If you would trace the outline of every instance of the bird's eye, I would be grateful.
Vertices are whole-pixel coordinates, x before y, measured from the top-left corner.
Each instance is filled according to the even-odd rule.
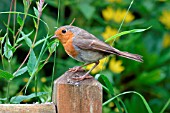
[[[64,34],[68,31],[65,29],[63,29],[62,32]]]

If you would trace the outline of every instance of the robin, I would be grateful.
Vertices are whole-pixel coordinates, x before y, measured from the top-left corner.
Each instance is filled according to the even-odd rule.
[[[99,64],[99,60],[109,55],[113,55],[112,54],[116,55],[130,59],[140,62],[142,62],[142,56],[136,54],[132,54],[127,52],[123,52],[111,46],[100,40],[93,35],[86,31],[78,27],[70,25],[66,25],[59,28],[55,31],[55,35],[51,38],[57,38],[62,44],[63,45],[66,52],[69,56],[78,61],[86,63],[82,66],[77,66],[70,69],[68,70],[72,72],[82,71],[83,69],[82,67],[92,63],[96,63],[95,64],[85,75],[78,77],[73,77],[73,79],[80,81],[85,79],[87,78],[91,78],[91,76],[89,76],[89,73]]]

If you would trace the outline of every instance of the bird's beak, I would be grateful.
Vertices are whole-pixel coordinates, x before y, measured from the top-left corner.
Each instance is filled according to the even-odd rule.
[[[59,37],[55,35],[50,38],[51,39],[57,38]]]

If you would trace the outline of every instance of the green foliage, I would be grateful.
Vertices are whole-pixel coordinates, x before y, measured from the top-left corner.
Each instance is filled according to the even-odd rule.
[[[13,75],[8,72],[4,71],[0,69],[0,77],[2,77],[6,79],[7,80],[9,80],[13,78]]]
[[[83,2],[78,5],[78,6],[83,15],[87,18],[85,19],[89,19],[88,20],[92,18],[95,11],[95,7],[91,6],[90,4],[86,2]],[[87,14],[87,12],[88,12],[88,13]]]
[[[27,66],[26,66],[22,68],[15,73],[13,74],[16,78],[17,77],[25,73],[26,71],[27,73],[28,68],[27,70]]]
[[[31,98],[37,97],[48,94],[47,92],[38,92],[37,94],[35,93],[31,93],[33,94],[22,96],[24,95],[12,97],[10,100],[10,103],[18,104],[22,102],[24,100],[33,99]]]
[[[17,23],[21,26],[24,24],[22,19],[18,13],[17,19]]]
[[[27,65],[28,71],[30,75],[31,76],[35,68],[36,63],[37,59],[33,50],[31,50],[29,59]]]
[[[36,15],[37,18],[39,14],[39,13],[37,9],[34,7],[33,7],[35,15]]]
[[[11,48],[10,47],[11,45],[9,40],[8,38],[6,44],[5,42],[4,50],[4,54],[7,59],[10,59],[12,57],[13,53]]]

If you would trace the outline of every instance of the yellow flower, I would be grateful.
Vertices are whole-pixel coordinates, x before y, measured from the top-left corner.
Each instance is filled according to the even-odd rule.
[[[119,113],[119,109],[117,108],[116,108],[113,110],[117,113]],[[124,113],[124,109],[122,108],[121,109]]]
[[[41,80],[42,83],[44,83],[48,80],[44,77],[42,77]]]
[[[121,60],[117,60],[117,62],[114,56],[110,61],[109,65],[109,69],[113,72],[118,74],[122,72],[123,70],[124,72],[124,67],[120,64],[122,64],[122,61]]]
[[[125,10],[119,9],[115,10],[114,14],[115,12],[113,19],[115,22],[120,23],[121,23],[124,18],[126,14],[127,10],[123,9]],[[130,12],[129,11],[125,19],[125,23],[128,23],[132,21],[133,19],[134,21],[134,15]]]
[[[35,92],[35,87],[32,87],[31,91],[32,89],[32,92]],[[38,89],[37,87],[37,91],[40,91],[39,87]]]
[[[106,40],[117,33],[118,32],[117,29],[113,29],[109,26],[106,26],[105,30],[101,35],[103,36],[104,40]]]
[[[165,25],[167,29],[170,29],[170,20],[169,22],[170,18],[170,11],[168,11],[164,10],[162,13],[162,15],[159,19],[161,23]]]
[[[123,0],[106,0],[111,3],[115,2],[119,3]]]
[[[164,35],[163,42],[162,44],[164,48],[169,47],[170,45],[170,33],[169,35],[168,33]]]
[[[160,2],[166,2],[168,0],[157,0]]]
[[[29,78],[23,78],[23,82],[28,82]]]
[[[114,16],[114,12],[112,8],[110,7],[105,8],[107,9],[102,10],[102,14],[105,20],[107,21],[112,20],[113,16]]]
[[[112,102],[110,102],[109,105],[109,107],[114,107],[116,105]]]
[[[102,11],[102,14],[105,20],[107,21],[112,20],[116,22],[117,23],[121,23],[124,18],[126,14],[127,10],[123,9],[124,10],[120,9],[115,10],[111,7],[108,7]],[[129,11],[125,19],[125,23],[128,23],[134,20],[135,16],[134,18],[134,15],[130,12]]]
[[[106,67],[105,63],[109,62],[108,61],[108,58],[104,57],[106,58],[101,59],[97,67],[93,69],[91,73],[94,74],[102,70],[106,69]],[[94,64],[91,64],[87,66],[86,69],[89,70],[93,67]]]

